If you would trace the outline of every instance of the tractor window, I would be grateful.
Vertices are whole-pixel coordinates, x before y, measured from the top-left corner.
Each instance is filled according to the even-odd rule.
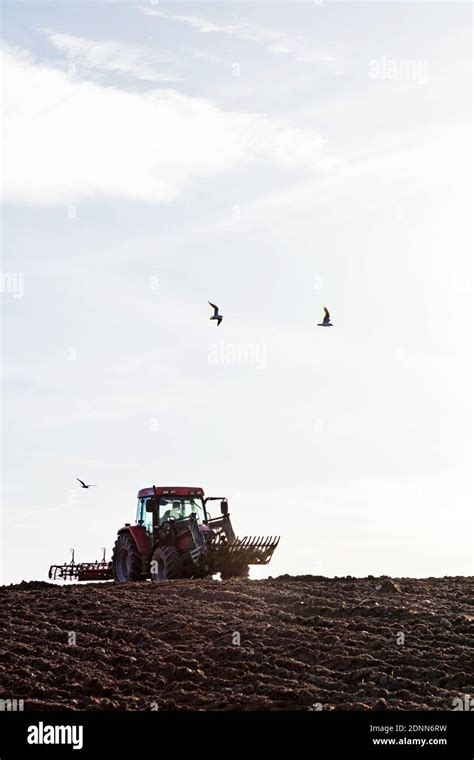
[[[147,532],[147,533],[152,534],[153,530],[153,512],[147,512],[145,506],[144,509],[144,526]]]
[[[144,519],[145,504],[146,500],[142,498],[138,500],[137,506],[136,521],[137,524]]]
[[[176,497],[177,498],[162,499],[160,502],[160,509],[161,521],[165,520],[169,517],[176,519],[183,519],[188,518],[195,513],[198,522],[202,523],[204,519],[204,511],[202,499],[200,498]]]
[[[146,509],[147,498],[142,498],[138,500],[136,520],[137,524],[141,521],[145,528],[148,533],[152,532],[153,515],[152,512],[147,512]]]

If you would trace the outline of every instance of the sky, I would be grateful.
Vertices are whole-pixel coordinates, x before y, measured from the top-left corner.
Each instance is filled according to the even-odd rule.
[[[227,496],[236,534],[282,536],[270,566],[251,569],[253,579],[279,574],[433,576],[472,574],[471,401],[471,9],[469,3],[261,2],[6,2],[2,3],[3,154],[1,299],[2,323],[2,440],[1,583],[46,579],[49,565],[70,560],[91,561],[110,554],[118,528],[135,518],[137,490],[154,484],[202,486],[207,495]],[[225,319],[217,328],[207,301],[217,303]],[[319,329],[324,305],[330,309],[333,328]],[[98,487],[81,491],[76,476]]]

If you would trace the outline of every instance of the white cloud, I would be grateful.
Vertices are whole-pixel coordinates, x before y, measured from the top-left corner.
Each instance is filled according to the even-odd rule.
[[[65,54],[70,61],[89,70],[103,70],[118,73],[130,74],[142,80],[152,82],[180,81],[180,76],[157,68],[158,64],[165,67],[170,65],[170,59],[165,55],[158,55],[145,47],[141,47],[119,41],[104,41],[98,42],[86,38],[44,30],[50,42],[56,49]]]
[[[452,182],[460,189],[465,188],[465,197],[468,204],[469,184],[469,174],[462,171],[470,149],[471,129],[455,122],[441,126],[417,128],[372,140],[363,149],[356,151],[345,150],[343,154],[326,158],[320,165],[325,170],[306,179],[266,193],[247,203],[242,204],[242,217],[239,221],[240,229],[274,223],[275,218],[288,222],[297,218],[306,219],[317,207],[327,205],[332,201],[356,194],[362,197],[376,182],[381,195],[372,201],[375,208],[382,208],[387,202],[390,187],[403,181],[407,198],[414,193],[423,193],[439,181],[440,176],[452,178]],[[231,219],[220,222],[220,227],[230,229],[233,224]],[[218,227],[213,223],[214,231]]]
[[[332,57],[305,46],[298,42],[293,42],[285,32],[270,29],[245,21],[241,21],[228,24],[217,24],[196,16],[166,13],[157,9],[142,8],[142,14],[149,16],[154,16],[169,20],[186,24],[204,34],[215,33],[223,34],[239,40],[254,42],[263,45],[267,51],[276,54],[292,55],[297,61],[309,63],[322,62],[328,63],[335,61]]]
[[[221,64],[225,61],[221,57],[215,54],[205,51],[193,48],[187,47],[183,49],[185,53],[195,60],[201,60],[206,61],[213,64]]]
[[[32,204],[59,204],[72,203],[83,198],[116,197],[148,202],[160,202],[174,200],[186,185],[197,178],[205,178],[257,162],[305,171],[319,169],[325,162],[324,142],[318,134],[260,114],[223,111],[206,99],[190,97],[171,90],[155,90],[142,93],[133,93],[68,76],[65,72],[36,63],[24,50],[6,48],[3,55],[5,89],[4,152],[4,198],[14,202]]]
[[[270,30],[247,22],[241,21],[237,23],[227,24],[215,24],[199,17],[179,14],[170,14],[154,9],[142,8],[144,15],[155,16],[179,22],[185,23],[203,33],[222,33],[239,39],[263,43],[277,43],[286,39],[286,35],[282,32]]]

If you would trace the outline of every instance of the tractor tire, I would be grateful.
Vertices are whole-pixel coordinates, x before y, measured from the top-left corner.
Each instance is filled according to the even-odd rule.
[[[124,533],[119,535],[115,543],[112,555],[112,566],[113,576],[116,583],[123,583],[129,581],[137,581],[143,579],[142,572],[142,563],[141,556],[133,539],[129,533]]]
[[[155,549],[152,556],[150,566],[150,573],[153,581],[158,581],[178,579],[183,577],[183,564],[181,555],[178,549],[174,547],[164,546],[160,546]]]
[[[249,565],[244,565],[244,566],[232,568],[228,568],[220,572],[221,580],[240,579],[249,579]]]

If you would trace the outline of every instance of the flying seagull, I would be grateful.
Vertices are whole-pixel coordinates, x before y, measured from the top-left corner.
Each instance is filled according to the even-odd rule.
[[[214,313],[212,317],[209,318],[212,320],[217,320],[217,326],[219,326],[223,318],[223,316],[219,314],[219,311],[218,306],[210,302],[208,302],[210,306],[214,309]]]
[[[324,309],[325,315],[322,323],[318,323],[318,326],[333,326],[331,322],[330,321],[330,315],[328,310],[325,306]]]
[[[82,484],[81,485],[82,488],[97,487],[96,485],[92,484],[85,484],[81,479],[77,478],[75,479]]]

